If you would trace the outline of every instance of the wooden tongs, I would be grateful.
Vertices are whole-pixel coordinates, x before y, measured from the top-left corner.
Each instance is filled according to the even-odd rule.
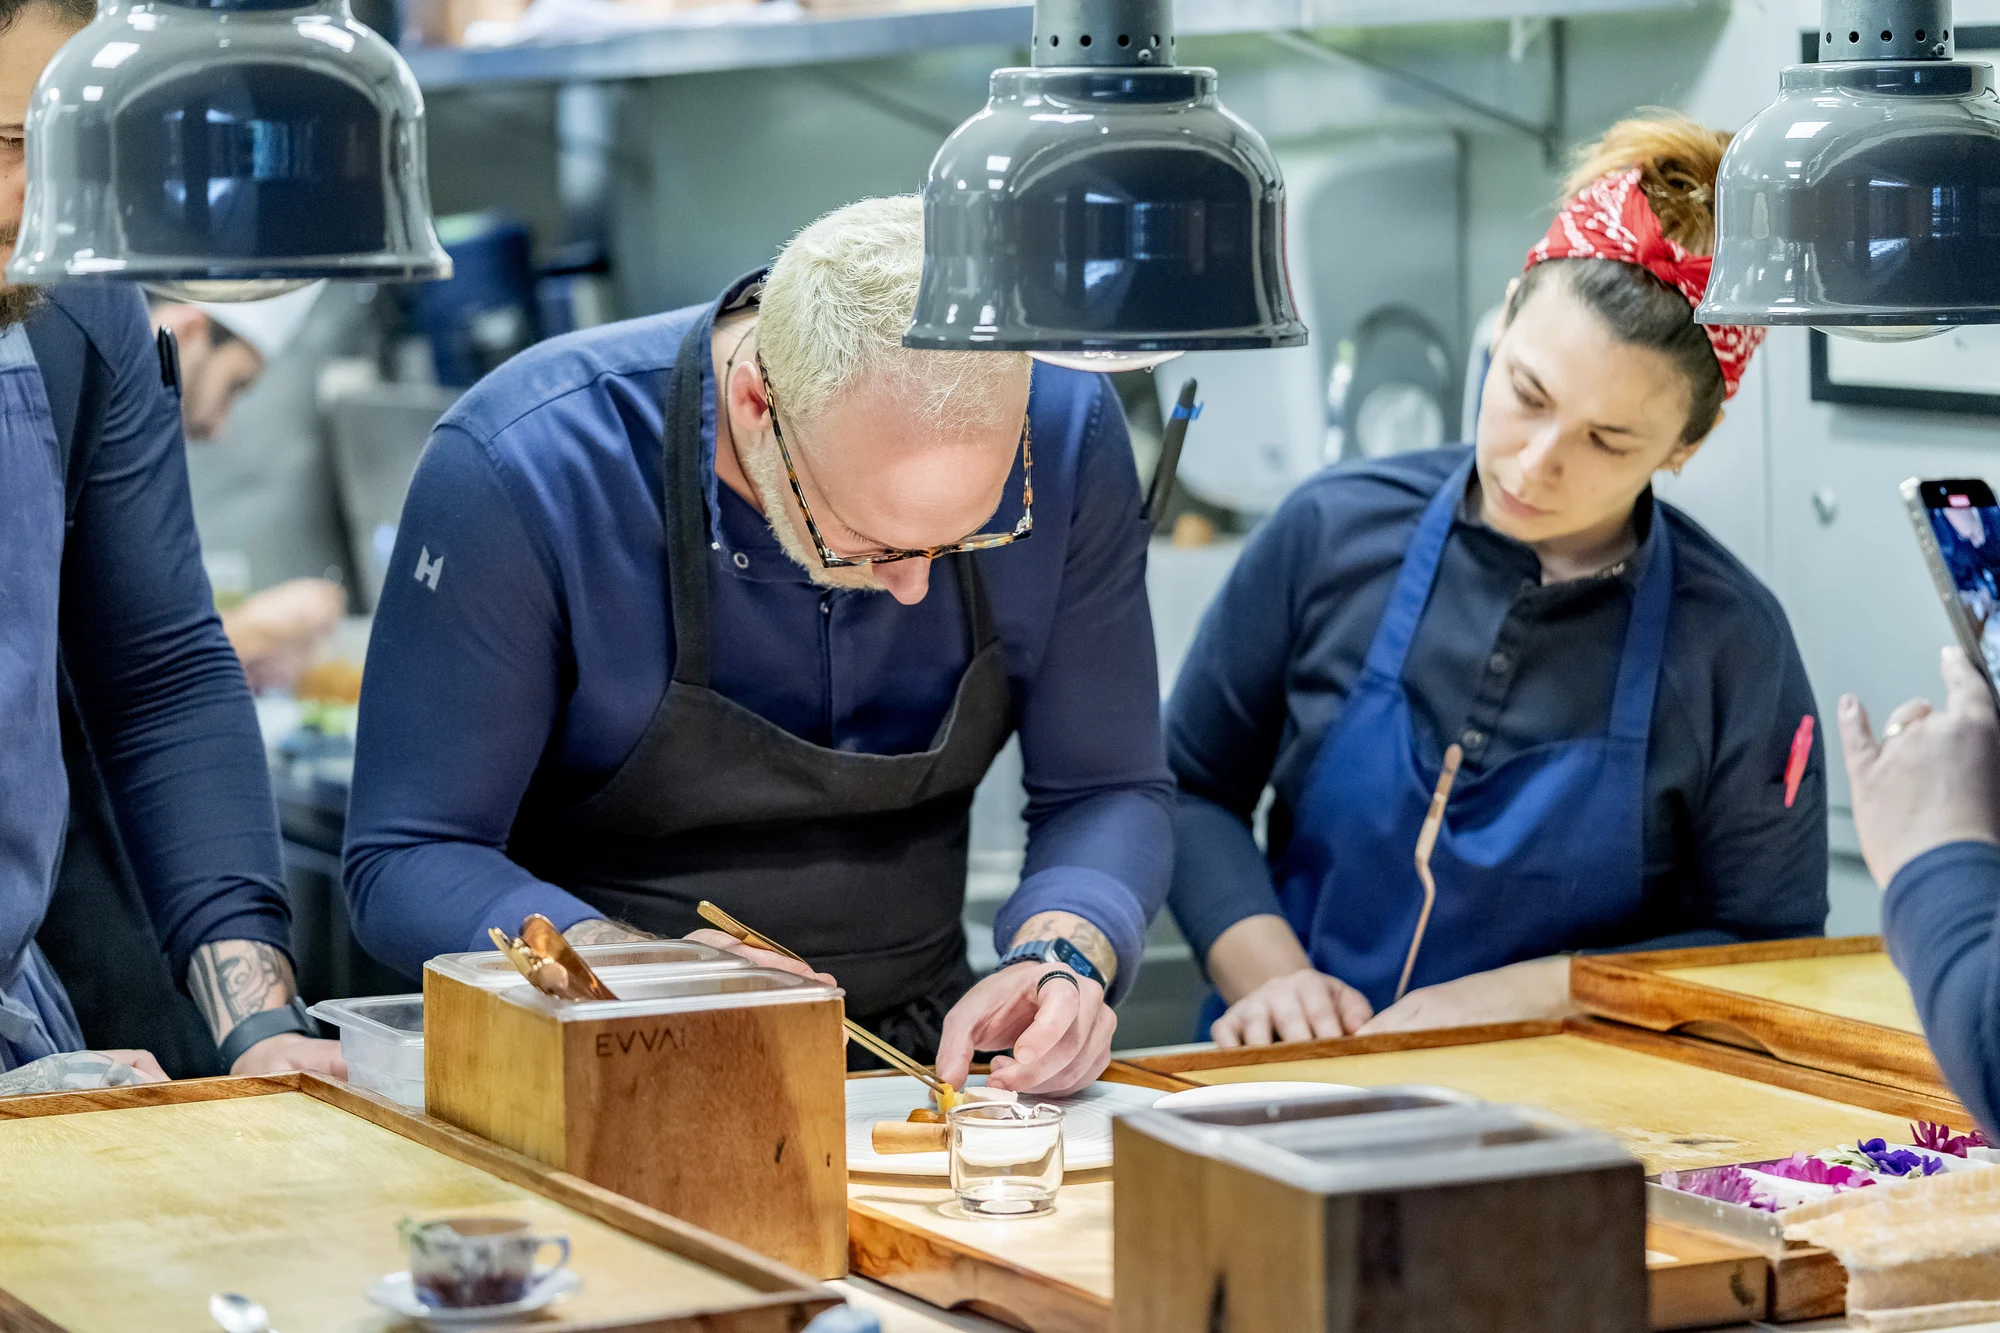
[[[843,1015],[844,1026],[852,1038],[891,1066],[928,1086],[937,1099],[940,1111],[948,1110],[963,1094],[938,1078],[933,1071]],[[751,947],[765,950],[810,966],[801,956],[742,923],[714,903],[704,900],[698,904],[698,915],[719,929]]]
[[[489,936],[500,950],[536,989],[557,999],[569,1001],[614,1000],[618,998],[577,953],[548,917],[533,913],[525,919],[518,936],[511,939],[498,928],[489,928]]]
[[[1423,900],[1418,921],[1395,994],[1395,1000],[1400,1001],[1407,992],[1414,967],[1434,908],[1437,892],[1430,863],[1444,819],[1450,794],[1462,764],[1463,752],[1459,745],[1453,743],[1445,752],[1442,769],[1425,819],[1422,824],[1414,856],[1415,866],[1423,891]]]

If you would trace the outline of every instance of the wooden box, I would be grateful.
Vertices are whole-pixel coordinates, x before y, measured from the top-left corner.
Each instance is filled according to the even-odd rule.
[[[811,1279],[732,1243],[375,1096],[309,1075],[183,1082],[0,1100],[0,1182],[9,1203],[0,1216],[0,1328],[19,1333],[213,1333],[209,1294],[237,1290],[260,1302],[284,1333],[367,1333],[411,1326],[365,1301],[371,1283],[408,1263],[396,1227],[401,1217],[492,1213],[529,1219],[539,1233],[567,1235],[581,1289],[535,1319],[537,1333],[790,1333],[841,1299]]]
[[[782,971],[736,967],[619,983],[619,1001],[559,1003],[523,985],[498,990],[467,984],[432,966],[424,976],[426,1102],[429,1113],[533,1158],[708,1229],[818,1277],[839,1276],[846,1267],[843,993]]]
[[[1642,1168],[1612,1138],[1521,1109],[1473,1103],[1372,1111],[1397,1089],[1238,1109],[1153,1110],[1122,1117],[1115,1123],[1117,1333],[1204,1333],[1212,1328],[1329,1333],[1401,1333],[1409,1329],[1490,1333],[1643,1333],[1647,1326],[1646,1209]]]
[[[1965,1109],[1953,1101],[1794,1066],[1741,1049],[1584,1019],[1397,1034],[1235,1050],[1205,1048],[1114,1062],[1107,1079],[1171,1090],[1218,1082],[1301,1080],[1356,1086],[1430,1084],[1489,1101],[1540,1107],[1619,1139],[1648,1173],[1766,1159],[1864,1137],[1905,1137],[1911,1119],[1967,1123]],[[933,1182],[857,1177],[850,1185],[851,1267],[857,1272],[938,1305],[990,1313],[1037,1333],[1104,1333],[1112,1327],[1114,1292],[1111,1172],[1068,1176],[1051,1216],[1001,1225],[953,1216],[948,1188]],[[1731,1238],[1654,1219],[1645,1240],[1653,1329],[1660,1330],[1838,1315],[1844,1307],[1845,1273],[1825,1250],[1797,1246],[1771,1257]]]
[[[1912,995],[1876,937],[1799,939],[1648,953],[1583,956],[1571,960],[1571,990],[1576,1003],[1589,1013],[1657,1031],[1673,1031],[1766,1052],[1783,1061],[1936,1096],[1952,1095],[1924,1038]]]

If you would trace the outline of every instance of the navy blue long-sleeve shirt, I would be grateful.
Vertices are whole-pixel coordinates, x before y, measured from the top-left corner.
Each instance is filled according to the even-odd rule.
[[[1996,935],[1996,909],[2000,909],[2000,848],[1983,842],[1959,842],[1933,850],[1907,863],[1889,884],[1884,901],[1884,933],[1889,952],[1910,985],[1931,1048],[1950,1086],[1988,1135],[2000,1136],[2000,935]]]
[[[526,913],[542,912],[562,928],[600,913],[509,860],[504,845],[520,811],[565,807],[600,788],[632,752],[659,705],[673,664],[662,508],[662,407],[673,359],[698,310],[683,310],[565,336],[528,351],[481,382],[440,423],[415,474],[371,640],[359,727],[345,864],[356,932],[377,957],[412,972],[436,953],[485,947],[488,926],[515,930]],[[1074,911],[1103,930],[1119,955],[1119,992],[1135,973],[1145,926],[1164,898],[1169,873],[1171,784],[1161,749],[1155,655],[1143,580],[1147,529],[1121,407],[1103,378],[1037,365],[1031,401],[1035,501],[1032,539],[978,555],[1013,693],[1024,760],[1029,841],[1022,883],[995,920],[999,943],[1038,911]],[[971,655],[953,561],[933,564],[929,595],[907,608],[880,592],[820,588],[784,553],[759,511],[714,478],[714,367],[703,358],[703,445],[712,539],[729,558],[712,589],[712,685],[725,696],[813,744],[890,755],[927,749]],[[990,527],[1011,527],[1020,512],[1020,462]]]
[[[175,978],[183,978],[192,953],[206,943],[234,938],[266,942],[289,954],[289,911],[283,888],[279,836],[263,743],[245,677],[214,610],[192,513],[178,397],[164,385],[153,336],[138,289],[120,283],[55,287],[38,319],[67,321],[79,337],[49,340],[76,348],[75,360],[40,366],[51,399],[75,402],[72,437],[96,434],[62,555],[59,622],[62,657],[134,871]]]
[[[1312,761],[1358,677],[1426,502],[1468,452],[1460,447],[1329,469],[1300,486],[1251,538],[1199,630],[1167,708],[1168,757],[1180,784],[1171,910],[1200,957],[1237,920],[1280,912],[1271,866],[1283,855]],[[1640,911],[1593,947],[1684,947],[1821,932],[1827,909],[1827,842],[1823,745],[1817,741],[1793,807],[1784,806],[1785,769],[1800,718],[1814,712],[1814,697],[1783,612],[1772,595],[1711,536],[1680,512],[1646,497],[1637,516],[1643,542],[1659,521],[1672,525],[1675,556],[1673,613],[1649,742],[1644,802],[1644,895]],[[1534,551],[1460,513],[1403,671],[1419,746],[1430,769],[1455,740],[1474,774],[1538,744],[1604,733],[1639,560],[1618,574],[1545,586]],[[1253,840],[1251,818],[1267,786],[1274,790],[1266,857]]]

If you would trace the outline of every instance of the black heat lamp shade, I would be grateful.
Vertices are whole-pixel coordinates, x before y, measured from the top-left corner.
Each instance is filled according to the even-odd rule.
[[[1283,179],[1262,137],[1220,105],[1211,68],[1060,67],[995,70],[988,105],[951,135],[933,162],[925,194],[925,269],[907,347],[934,349],[1133,354],[1296,346],[1305,342],[1283,260]]]
[[[1953,325],[2000,322],[2000,107],[1985,63],[1938,61],[1858,61],[1787,68],[1779,98],[1738,133],[1724,158],[1718,183],[1718,236],[1713,274],[1696,318],[1704,323],[1820,326],[1858,337],[1908,338]]]
[[[405,62],[382,38],[353,20],[346,0],[274,6],[252,0],[203,7],[152,0],[109,7],[58,52],[34,90],[27,125],[27,186],[22,229],[6,277],[13,283],[41,283],[97,277],[137,280],[207,300],[266,296],[320,277],[406,281],[447,276],[451,268],[432,228],[426,178],[422,96]]]

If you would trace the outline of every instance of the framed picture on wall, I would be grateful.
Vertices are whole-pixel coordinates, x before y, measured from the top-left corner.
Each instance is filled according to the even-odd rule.
[[[2000,324],[1956,326],[1937,336],[1901,343],[1863,343],[1810,330],[1811,397],[1817,401],[1856,405],[2000,416]],[[1971,25],[1958,28],[1956,43],[1957,58],[2000,65],[2000,25]],[[1802,61],[1813,64],[1819,59],[1820,33],[1816,30],[1802,34]]]

